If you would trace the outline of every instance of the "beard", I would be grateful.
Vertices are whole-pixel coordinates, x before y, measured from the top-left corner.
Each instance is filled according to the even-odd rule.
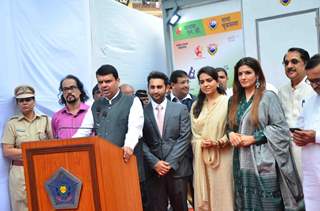
[[[68,95],[66,98],[66,102],[69,104],[73,104],[77,102],[79,100],[73,95]]]

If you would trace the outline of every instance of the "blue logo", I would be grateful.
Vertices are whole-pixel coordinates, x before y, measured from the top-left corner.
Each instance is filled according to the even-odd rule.
[[[280,3],[284,6],[288,6],[291,2],[291,0],[280,0]]]
[[[215,29],[217,25],[217,22],[215,20],[211,20],[209,24],[209,25],[211,29]]]
[[[216,54],[218,50],[218,46],[216,44],[212,43],[213,44],[209,44],[207,48],[208,49],[208,53],[212,56]]]
[[[188,77],[191,79],[195,79],[195,69],[191,66],[188,72]]]
[[[78,205],[82,183],[79,179],[74,176],[69,172],[68,171],[61,167],[53,176],[53,177],[47,180],[45,184],[48,195],[52,204],[55,209],[73,209],[78,207]]]

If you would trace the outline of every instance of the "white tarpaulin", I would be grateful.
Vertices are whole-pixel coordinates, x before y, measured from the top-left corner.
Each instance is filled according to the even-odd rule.
[[[30,84],[36,89],[36,95],[37,109],[42,112],[50,114],[60,106],[57,103],[58,86],[61,78],[70,73],[78,76],[86,83],[91,76],[90,69],[91,65],[90,61],[91,55],[89,7],[87,1],[70,0],[48,1],[26,0],[27,1],[13,0],[2,0],[0,4],[0,19],[1,23],[0,44],[1,48],[0,55],[1,82],[0,85],[0,110],[1,114],[0,121],[1,134],[5,123],[9,116],[13,116],[15,105],[13,98],[13,91],[16,86],[22,84]],[[7,189],[8,171],[8,163],[0,156],[0,199],[0,206],[2,211],[9,210]]]
[[[146,74],[152,70],[166,71],[165,66],[164,44],[161,20],[125,7],[112,0],[98,0],[94,1],[80,0],[1,0],[0,5],[0,67],[1,73],[0,94],[0,132],[1,136],[5,122],[15,113],[15,102],[13,96],[13,90],[17,85],[28,84],[34,87],[36,91],[37,110],[50,115],[60,107],[58,103],[58,91],[59,81],[68,74],[75,74],[84,84],[89,94],[95,83],[95,70],[102,64],[108,63],[114,65],[119,71],[120,76],[123,82],[132,84],[138,88],[145,88],[146,80]],[[1,211],[9,210],[9,201],[7,189],[8,177],[8,163],[2,156],[2,150],[0,150],[0,203]]]
[[[92,8],[91,12],[92,26],[92,30],[93,68],[96,69],[103,64],[108,63],[112,64],[119,70],[120,83],[128,83],[132,85],[136,88],[145,89],[146,77],[150,71],[155,70],[166,72],[165,49],[163,33],[162,19],[148,15],[137,10],[129,9],[125,6],[112,0],[106,4],[106,0],[96,0],[91,2]]]

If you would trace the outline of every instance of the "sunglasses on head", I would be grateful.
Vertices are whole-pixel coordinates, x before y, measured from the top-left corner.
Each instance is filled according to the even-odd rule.
[[[33,98],[35,97],[29,97],[27,98],[23,98],[17,99],[17,101],[18,103],[29,102],[35,99]]]

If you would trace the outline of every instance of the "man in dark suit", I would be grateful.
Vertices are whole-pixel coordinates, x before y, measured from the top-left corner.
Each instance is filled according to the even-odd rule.
[[[181,103],[187,106],[189,111],[190,111],[193,101],[194,103],[195,97],[189,93],[190,86],[189,85],[189,78],[186,72],[182,70],[176,70],[171,73],[170,78],[171,86],[172,90],[171,90],[170,94],[167,95],[167,98],[171,101]]]
[[[147,166],[148,173],[147,185],[153,211],[167,211],[168,199],[174,211],[187,211],[187,188],[188,178],[192,173],[192,165],[187,155],[187,151],[190,145],[191,131],[190,120],[187,107],[183,104],[173,103],[167,100],[165,96],[168,88],[168,78],[164,73],[158,72],[151,72],[148,77],[148,91],[152,101],[144,108],[145,121],[143,131],[143,149],[145,162]]]
[[[189,78],[186,72],[182,70],[176,70],[171,73],[170,77],[170,81],[172,90],[171,90],[170,94],[167,95],[167,99],[171,101],[181,103],[187,106],[189,113],[192,105],[195,100],[195,97],[191,94],[189,92],[190,87],[189,82]],[[189,178],[189,196],[188,198],[191,205],[193,205],[194,197],[193,180],[193,176],[192,174]],[[189,157],[191,164],[193,161],[193,153],[191,143],[190,143],[188,151],[188,157]]]

